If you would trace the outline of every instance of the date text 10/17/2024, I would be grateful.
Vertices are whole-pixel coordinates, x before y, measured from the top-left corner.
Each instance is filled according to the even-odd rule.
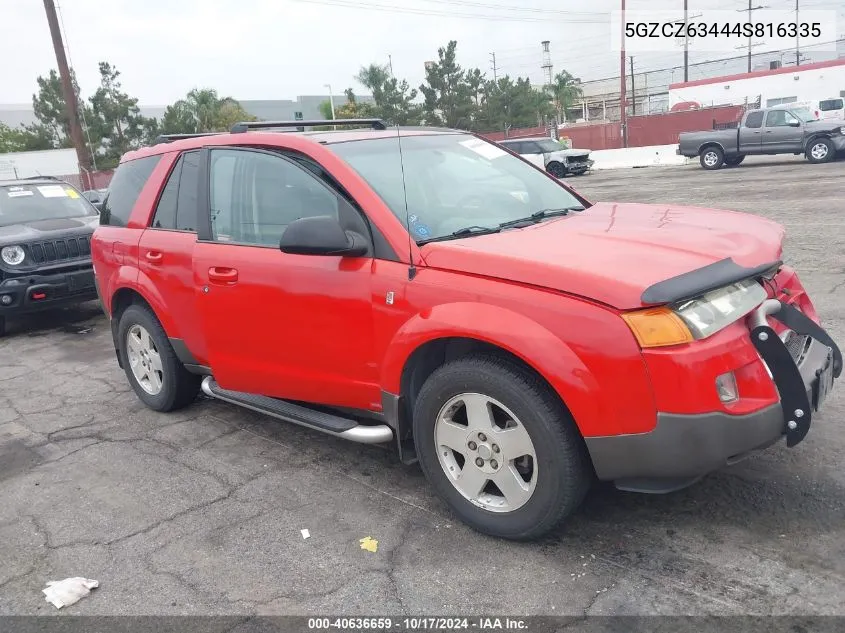
[[[527,620],[523,618],[503,617],[419,617],[390,618],[386,617],[320,617],[308,618],[308,630],[373,631],[462,631],[469,630],[483,632],[505,630],[528,630],[529,626]]]

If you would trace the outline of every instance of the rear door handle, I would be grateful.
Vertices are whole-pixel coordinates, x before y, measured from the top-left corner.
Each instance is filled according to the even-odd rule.
[[[210,281],[219,283],[232,284],[236,283],[238,279],[238,272],[235,268],[221,267],[211,267],[208,272]]]
[[[160,263],[163,258],[163,253],[156,251],[148,251],[145,255],[146,260],[152,263]]]

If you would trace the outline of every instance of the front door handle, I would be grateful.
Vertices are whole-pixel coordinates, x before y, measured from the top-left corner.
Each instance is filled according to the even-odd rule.
[[[232,284],[236,283],[238,279],[238,272],[236,269],[227,267],[211,267],[208,272],[210,281],[219,283]]]
[[[163,253],[156,251],[148,251],[145,255],[146,260],[152,263],[160,263],[163,258]]]

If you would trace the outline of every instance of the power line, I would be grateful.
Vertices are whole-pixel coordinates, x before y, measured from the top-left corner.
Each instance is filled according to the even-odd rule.
[[[525,17],[516,17],[512,15],[495,15],[422,9],[406,7],[399,7],[388,5],[348,0],[289,0],[295,2],[317,5],[333,6],[364,10],[376,10],[380,11],[424,16],[461,18],[490,21],[527,22],[545,23],[554,22],[563,22],[581,24],[606,24],[609,20],[609,16],[605,15],[601,18]]]

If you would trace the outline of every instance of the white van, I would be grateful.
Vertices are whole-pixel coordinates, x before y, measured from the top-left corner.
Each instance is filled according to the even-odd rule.
[[[845,119],[845,98],[841,97],[821,100],[817,102],[816,101],[819,114],[818,118],[822,120],[827,119]]]

